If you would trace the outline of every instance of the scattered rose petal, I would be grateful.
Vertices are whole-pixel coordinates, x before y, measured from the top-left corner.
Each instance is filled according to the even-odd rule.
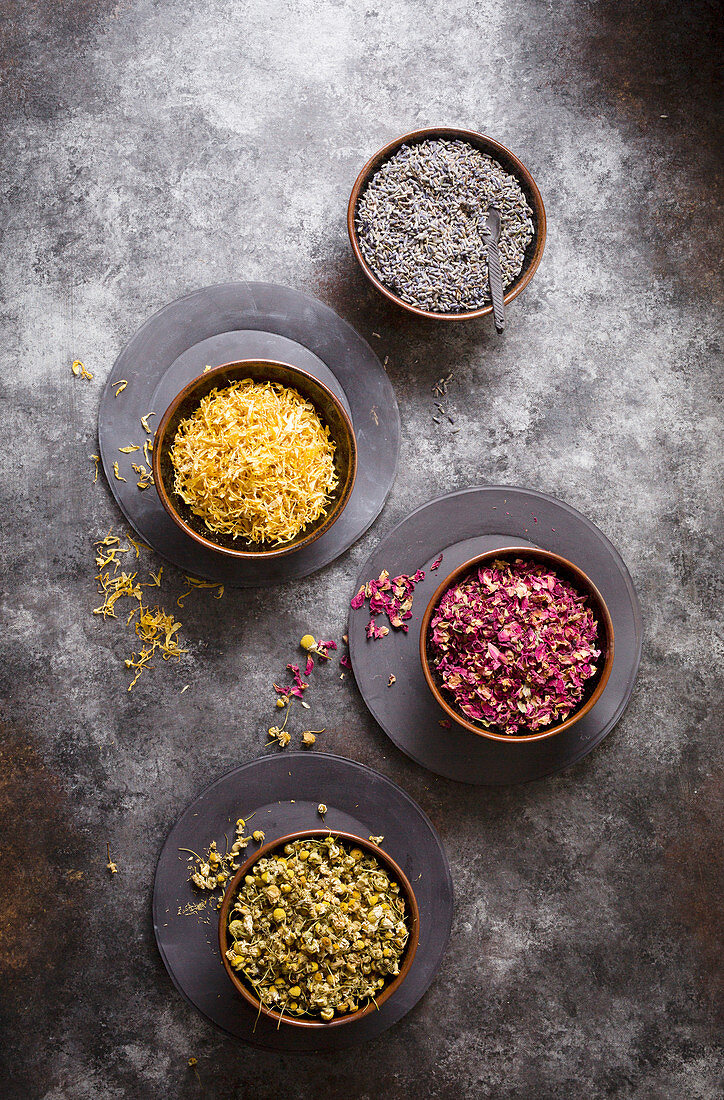
[[[351,603],[351,607],[356,610],[362,607],[364,603],[365,599],[365,586],[362,586],[357,594],[352,598]]]
[[[367,598],[371,616],[366,628],[367,639],[376,639],[386,636],[389,632],[389,627],[376,627],[375,618],[384,614],[392,627],[405,633],[410,630],[405,621],[411,618],[414,592],[416,585],[425,578],[424,570],[418,569],[412,576],[401,574],[391,579],[388,570],[383,570],[377,579],[368,581],[359,591],[351,602],[353,609],[360,609]]]

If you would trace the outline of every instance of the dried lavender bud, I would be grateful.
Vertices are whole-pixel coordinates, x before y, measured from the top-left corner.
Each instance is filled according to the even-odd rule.
[[[531,208],[519,183],[499,162],[466,141],[434,139],[400,147],[373,175],[356,205],[355,223],[362,256],[380,280],[404,301],[430,312],[455,313],[479,308],[490,302],[487,265],[486,219],[489,206],[493,203],[501,212],[501,230],[498,245],[504,286],[508,287],[523,269],[526,250],[535,234]]]

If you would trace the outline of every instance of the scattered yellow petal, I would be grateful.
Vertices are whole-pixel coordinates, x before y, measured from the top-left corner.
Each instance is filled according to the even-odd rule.
[[[140,547],[146,550],[150,550],[150,547],[143,543],[139,540],[135,540],[128,532],[125,536],[135,551],[136,556],[137,560],[139,557]]]
[[[94,454],[90,456],[95,464],[95,468],[94,483],[96,483],[98,479],[99,466],[100,456]]]
[[[138,445],[127,445],[129,446],[118,448],[120,452],[125,454],[132,453],[141,449]]]
[[[152,435],[154,434],[148,423],[149,418],[156,415],[154,412],[150,412],[144,416],[139,419],[143,427],[147,434]]]
[[[74,360],[71,369],[74,376],[84,378],[88,380],[93,380],[94,375],[86,368],[82,361],[78,360]]]
[[[125,662],[127,668],[135,670],[135,675],[129,686],[130,691],[146,668],[151,667],[151,661],[159,652],[164,660],[174,659],[178,661],[186,650],[181,648],[176,636],[182,625],[159,606],[149,607],[143,603],[143,586],[159,586],[163,567],[144,585],[137,581],[137,573],[117,572],[120,562],[117,555],[130,552],[130,547],[121,547],[119,538],[110,533],[93,545],[104,548],[95,559],[100,570],[96,578],[104,601],[92,612],[105,618],[116,618],[115,605],[120,598],[127,597],[137,602],[137,606],[132,609],[126,620],[128,626],[137,615],[134,631],[142,644],[139,653],[134,652]],[[138,544],[129,537],[129,541],[138,553]],[[103,567],[113,563],[113,573]]]
[[[198,579],[192,576],[184,575],[184,579],[190,588],[179,596],[177,600],[177,604],[180,608],[184,606],[183,602],[187,596],[191,594],[192,590],[205,589],[218,589],[213,599],[220,599],[224,593],[224,585],[216,582],[204,581]]]
[[[182,694],[187,690],[189,689],[190,685],[187,684],[182,688],[180,693]]]
[[[128,479],[126,479],[120,475],[118,462],[117,461],[113,463],[114,475],[117,480],[125,482]]]
[[[132,463],[133,470],[138,474],[140,479],[137,483],[139,489],[144,490],[154,484],[152,472],[143,465]]]
[[[111,383],[112,387],[118,387],[115,393],[115,397],[118,397],[121,392],[125,389],[128,384],[127,380],[118,380],[118,381]]]

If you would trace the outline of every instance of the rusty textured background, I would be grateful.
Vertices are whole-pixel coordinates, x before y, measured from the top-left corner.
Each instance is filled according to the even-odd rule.
[[[721,1094],[722,813],[721,642],[716,625],[721,604],[721,160],[721,5],[512,0],[362,3],[345,0],[118,0],[6,0],[0,42],[2,174],[2,652],[0,992],[4,1095],[14,1098],[221,1098],[534,1097],[712,1098]],[[447,845],[457,889],[456,919],[446,967],[420,1005],[381,1041],[340,1057],[275,1057],[237,1046],[210,1030],[172,989],[153,944],[149,906],[155,858],[171,822],[196,791],[229,766],[261,754],[272,713],[270,689],[305,631],[340,637],[353,578],[376,540],[411,509],[441,491],[482,481],[526,484],[560,496],[595,520],[620,548],[642,596],[647,632],[640,682],[624,720],[598,751],[560,778],[502,791],[473,791],[427,774],[399,754],[366,715],[350,678],[321,674],[310,697],[324,748],[370,763],[403,784],[433,818]],[[106,486],[91,482],[98,398],[118,350],[149,313],[196,286],[236,278],[275,280],[313,293],[336,309],[387,355],[403,418],[402,468],[388,505],[372,531],[342,560],[311,579],[275,590],[191,596],[180,614],[190,652],[181,667],[158,667],[127,694],[128,637],[120,624],[96,618],[91,541],[121,523]],[[507,336],[496,340],[491,326],[418,324],[387,308],[355,270],[345,236],[345,202],[356,172],[371,151],[407,128],[446,121],[484,130],[514,149],[534,172],[546,200],[550,230],[543,266],[512,308]],[[433,424],[431,383],[453,370],[449,406],[462,431]],[[96,375],[91,384],[72,378],[69,363],[79,356]],[[183,581],[169,568],[161,596],[170,607]],[[121,870],[111,880],[105,868],[107,840]]]

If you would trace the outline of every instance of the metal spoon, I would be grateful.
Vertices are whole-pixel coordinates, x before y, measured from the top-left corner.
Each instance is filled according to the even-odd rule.
[[[501,225],[500,211],[493,205],[489,205],[484,231],[484,236],[487,246],[487,258],[489,287],[492,301],[495,326],[499,334],[503,332],[505,326],[504,305],[504,293],[498,243]]]

